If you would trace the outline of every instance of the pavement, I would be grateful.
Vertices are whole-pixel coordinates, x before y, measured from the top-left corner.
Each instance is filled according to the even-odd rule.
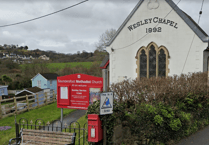
[[[199,131],[192,135],[187,138],[183,139],[177,144],[175,145],[209,145],[209,126]]]
[[[63,128],[66,122],[67,126],[69,126],[71,122],[75,122],[76,121],[81,117],[85,115],[87,110],[77,110],[64,117],[63,118],[63,126],[62,124]],[[46,130],[52,131],[52,124],[53,126],[53,130],[55,131],[56,129],[60,131],[61,129],[61,125],[60,121],[55,121],[48,126],[46,126]],[[81,128],[83,128],[82,126]]]

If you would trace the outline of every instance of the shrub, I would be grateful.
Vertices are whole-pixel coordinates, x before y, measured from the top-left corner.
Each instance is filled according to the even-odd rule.
[[[193,73],[193,74],[177,76],[165,78],[154,78],[148,79],[144,78],[140,80],[127,80],[116,84],[112,84],[110,90],[114,91],[115,95],[114,106],[113,114],[109,115],[100,116],[103,123],[107,128],[107,137],[108,143],[112,142],[113,129],[116,123],[117,123],[116,118],[121,119],[123,127],[128,127],[130,130],[134,140],[145,139],[149,139],[149,144],[156,140],[166,144],[174,143],[182,138],[187,136],[208,125],[209,115],[209,101],[207,81],[207,73]],[[88,114],[93,114],[91,113],[99,114],[99,106],[100,102],[98,101],[89,106],[88,110]]]

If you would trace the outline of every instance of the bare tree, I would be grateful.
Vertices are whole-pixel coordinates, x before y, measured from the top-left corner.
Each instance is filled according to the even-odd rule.
[[[116,32],[116,30],[114,29],[111,29],[107,30],[100,36],[99,41],[96,45],[96,50],[100,51],[104,51],[106,46],[109,42],[114,36]]]

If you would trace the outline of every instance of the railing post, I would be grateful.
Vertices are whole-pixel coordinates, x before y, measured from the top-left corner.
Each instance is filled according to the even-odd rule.
[[[15,110],[16,115],[17,113],[17,101],[15,96],[14,98]]]
[[[26,95],[26,98],[27,108],[28,112],[30,110],[29,103],[28,95]]]
[[[16,137],[16,144],[18,144],[19,140],[19,125],[17,123],[16,118],[16,114],[15,116],[15,123]]]
[[[37,92],[36,94],[37,106],[38,108],[39,106],[39,97]]]
[[[45,92],[45,105],[47,105],[47,92]]]
[[[2,111],[1,104],[2,96],[0,96],[0,120],[2,117]]]

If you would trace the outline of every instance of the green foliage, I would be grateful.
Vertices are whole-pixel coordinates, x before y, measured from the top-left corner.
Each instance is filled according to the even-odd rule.
[[[156,113],[157,109],[155,107],[149,104],[145,104],[145,106],[148,110],[149,114],[157,114],[157,111]]]
[[[180,113],[181,120],[185,121],[189,121],[193,118],[192,117],[191,113],[187,113],[182,111]]]
[[[187,98],[185,98],[185,102],[188,104],[193,104],[193,99]]]
[[[181,128],[182,125],[180,119],[178,118],[176,119],[171,120],[169,126],[170,126],[172,130],[177,131]]]
[[[143,78],[139,80],[127,80],[116,84],[112,84],[110,90],[115,92],[117,96],[117,100],[119,105],[123,106],[123,110],[125,113],[123,117],[123,127],[130,127],[131,135],[137,138],[144,139],[149,139],[150,144],[154,141],[152,140],[157,140],[165,144],[170,144],[178,141],[182,138],[186,137],[208,125],[209,123],[209,99],[207,81],[207,73],[195,73],[193,74],[183,75],[179,77],[175,76],[166,78],[153,78],[149,79]],[[119,119],[123,116],[118,116]],[[114,114],[118,112],[114,112]]]
[[[186,110],[186,108],[185,103],[181,102],[178,101],[176,105],[180,110]]]
[[[2,75],[2,81],[6,84],[10,83],[11,81],[12,83],[12,80],[9,76],[5,75]]]
[[[163,121],[163,117],[159,116],[161,115],[157,115],[154,117],[154,121],[156,124],[157,126],[157,124],[162,125]]]

